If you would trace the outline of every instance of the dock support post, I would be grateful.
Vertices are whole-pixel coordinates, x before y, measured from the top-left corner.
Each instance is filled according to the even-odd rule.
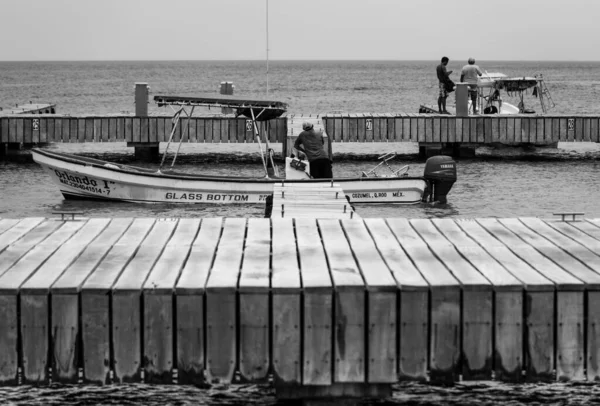
[[[149,162],[157,160],[159,156],[159,142],[128,142],[127,147],[134,147],[134,155],[136,160],[141,161]],[[148,117],[148,101],[149,87],[147,82],[135,82],[135,117]]]

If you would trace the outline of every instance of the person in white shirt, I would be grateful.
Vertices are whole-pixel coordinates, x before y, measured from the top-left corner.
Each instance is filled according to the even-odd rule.
[[[475,58],[468,58],[468,65],[466,65],[462,68],[460,82],[468,82],[469,91],[469,95],[472,101],[473,110],[473,114],[477,114],[477,92],[478,77],[482,76],[482,72],[479,67],[475,63]]]

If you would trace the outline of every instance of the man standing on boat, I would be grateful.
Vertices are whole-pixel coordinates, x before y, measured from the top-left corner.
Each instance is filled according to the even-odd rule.
[[[468,65],[466,65],[462,68],[460,81],[468,83],[469,90],[468,90],[472,103],[473,110],[473,114],[478,114],[477,107],[477,102],[478,90],[477,86],[478,82],[478,77],[483,75],[480,69],[475,63],[475,58],[468,58]]]
[[[304,122],[302,126],[303,130],[297,138],[294,144],[294,148],[305,154],[310,165],[310,176],[315,179],[320,178],[333,178],[331,162],[329,155],[324,148],[325,143],[322,133],[315,131],[312,123]]]
[[[438,65],[436,69],[439,82],[439,89],[438,106],[439,112],[444,114],[448,114],[446,107],[446,100],[448,96],[448,83],[451,81],[449,76],[453,71],[447,71],[446,67],[449,61],[448,57],[444,56],[441,60],[441,64]]]

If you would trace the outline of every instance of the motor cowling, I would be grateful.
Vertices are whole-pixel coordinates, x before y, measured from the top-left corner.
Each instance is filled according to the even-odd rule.
[[[427,181],[428,185],[428,189],[423,197],[423,201],[436,201],[442,203],[447,203],[447,198],[446,197],[453,185],[457,181],[456,163],[450,156],[441,155],[430,157],[426,162],[424,172],[424,177]]]

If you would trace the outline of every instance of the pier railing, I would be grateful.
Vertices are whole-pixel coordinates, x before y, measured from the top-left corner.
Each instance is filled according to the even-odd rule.
[[[577,141],[600,142],[600,115],[485,115],[465,117],[431,114],[410,114],[404,113],[366,114],[328,114],[319,117],[332,142],[407,142],[430,143],[463,143],[486,144],[490,143],[547,145],[561,141]],[[102,142],[156,143],[167,141],[173,126],[170,116],[121,116],[16,115],[0,117],[0,143],[7,144],[13,143]],[[195,117],[190,120],[189,131],[180,123],[175,133],[174,142],[185,136],[184,141],[199,143],[243,143],[256,142],[250,120],[242,117],[222,116]],[[294,135],[288,121],[297,119],[302,116],[291,115],[259,123],[262,131],[266,131],[270,142],[285,142],[287,135]]]

